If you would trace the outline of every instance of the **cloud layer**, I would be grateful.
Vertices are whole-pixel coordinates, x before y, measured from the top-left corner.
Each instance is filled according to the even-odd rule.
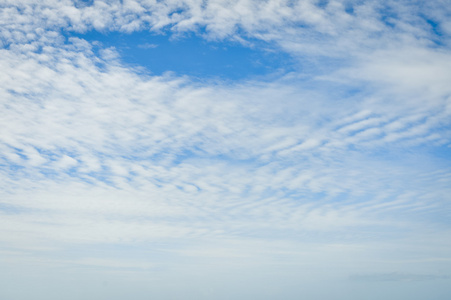
[[[0,226],[1,264],[14,272],[0,277],[17,287],[20,277],[31,283],[40,272],[47,274],[41,283],[55,280],[70,288],[75,286],[56,278],[65,272],[76,279],[102,277],[106,283],[127,280],[122,289],[114,287],[115,297],[131,289],[144,291],[136,299],[142,299],[149,291],[143,286],[150,281],[158,299],[183,296],[198,299],[284,295],[288,299],[298,299],[303,286],[307,295],[331,298],[314,286],[345,281],[352,274],[363,274],[360,281],[443,279],[435,299],[444,299],[450,260],[450,170],[451,70],[449,6],[442,2],[269,1],[39,1],[3,1],[1,7],[0,92],[1,105],[0,128]],[[142,31],[189,39],[191,34],[213,41],[288,53],[297,63],[293,72],[238,81],[199,79],[167,73],[160,76],[125,64],[117,50],[83,39],[83,33],[91,30],[105,33]],[[113,296],[90,284],[81,282],[99,299]],[[3,296],[21,300],[30,296],[9,288]],[[426,299],[419,292],[408,299]],[[233,286],[228,292],[219,282]],[[345,299],[349,289],[337,293]],[[303,278],[301,288],[293,278]],[[395,289],[398,297],[407,291]],[[192,286],[202,286],[200,293]]]

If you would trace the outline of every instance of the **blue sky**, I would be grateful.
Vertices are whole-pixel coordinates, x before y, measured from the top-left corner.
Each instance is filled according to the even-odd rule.
[[[195,1],[40,1],[22,0],[0,2],[0,278],[2,299],[182,299],[449,299],[451,292],[451,126],[451,5],[445,1],[300,1],[277,0]]]
[[[187,34],[175,37],[166,33],[154,33],[143,31],[129,33],[113,32],[102,33],[95,31],[80,33],[71,33],[71,36],[86,40],[94,44],[98,42],[96,50],[112,47],[119,53],[122,64],[132,67],[143,68],[152,75],[162,75],[167,72],[171,72],[178,76],[190,76],[192,80],[204,81],[209,80],[227,80],[250,79],[257,76],[262,77],[276,73],[283,74],[290,72],[299,64],[297,60],[293,59],[285,52],[276,51],[271,44],[254,39],[251,45],[247,46],[235,41],[208,41],[199,36],[192,34]]]

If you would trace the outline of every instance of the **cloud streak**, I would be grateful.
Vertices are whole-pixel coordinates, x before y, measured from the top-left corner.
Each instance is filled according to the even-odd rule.
[[[357,281],[365,281],[374,282],[389,281],[387,282],[394,281],[426,281],[431,280],[448,279],[449,276],[434,275],[416,274],[402,274],[395,272],[391,273],[380,274],[360,275],[356,275],[350,276],[350,280]]]

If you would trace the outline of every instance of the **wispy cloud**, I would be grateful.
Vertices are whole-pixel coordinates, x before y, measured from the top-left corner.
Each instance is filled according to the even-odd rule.
[[[151,49],[159,47],[158,46],[157,44],[145,43],[146,44],[141,44],[137,46],[140,48],[147,49]]]
[[[357,281],[377,282],[386,281],[427,281],[432,280],[447,279],[451,277],[444,275],[437,275],[415,274],[406,274],[395,272],[391,273],[370,274],[364,275],[354,275],[350,276],[350,280]]]

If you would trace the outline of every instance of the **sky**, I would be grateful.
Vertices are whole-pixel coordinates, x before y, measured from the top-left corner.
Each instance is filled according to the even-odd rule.
[[[90,0],[0,0],[0,299],[13,300],[221,299],[449,300],[451,296],[451,4],[449,0],[416,1],[298,0]]]

